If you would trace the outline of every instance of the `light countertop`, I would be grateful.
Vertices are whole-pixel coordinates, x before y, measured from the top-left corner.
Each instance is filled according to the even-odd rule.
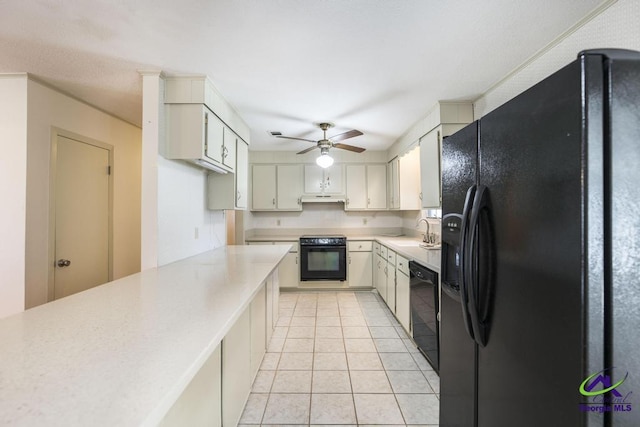
[[[286,255],[290,245],[268,246],[227,246],[161,267],[147,270],[0,320],[0,425],[83,425],[155,425],[166,413],[253,298],[264,281]]]
[[[410,260],[417,262],[439,274],[441,261],[440,262],[441,251],[437,249],[426,250],[418,245],[423,241],[418,237],[375,235],[352,235],[345,233],[347,240],[360,241],[377,241]],[[285,233],[275,236],[253,236],[245,240],[248,242],[297,242],[301,235],[297,234],[290,234]]]

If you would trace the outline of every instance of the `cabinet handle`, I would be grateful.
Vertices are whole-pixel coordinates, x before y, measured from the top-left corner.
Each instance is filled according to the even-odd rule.
[[[298,258],[296,255],[295,259],[295,263],[297,266],[298,262]]]
[[[371,202],[370,203],[370,198],[367,198],[367,206],[369,206]]]
[[[348,207],[349,203],[349,198],[347,198],[346,200],[346,204]]]
[[[274,197],[272,200],[272,203],[275,207],[276,201],[276,200]]]
[[[351,258],[349,255],[349,259],[348,263],[350,266],[351,262]]]
[[[237,192],[237,201],[239,201],[241,197],[241,194],[238,190]]]
[[[420,192],[419,195],[419,199],[422,200],[423,198],[422,192]]]
[[[297,200],[298,205],[301,205],[301,198],[300,196]]]

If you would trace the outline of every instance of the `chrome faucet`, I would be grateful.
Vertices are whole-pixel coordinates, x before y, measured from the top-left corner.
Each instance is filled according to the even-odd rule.
[[[425,222],[427,227],[423,236],[423,242],[425,243],[429,243],[428,239],[430,234],[430,224],[427,219],[428,218],[420,218],[417,223],[416,226],[417,226],[422,222],[424,221]]]

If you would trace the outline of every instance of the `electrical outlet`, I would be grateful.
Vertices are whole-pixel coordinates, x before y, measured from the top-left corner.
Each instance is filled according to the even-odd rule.
[[[368,218],[364,218],[362,219],[363,225],[367,225],[368,220],[366,219]]]
[[[194,239],[199,239],[199,229],[200,228],[196,227],[195,226]]]

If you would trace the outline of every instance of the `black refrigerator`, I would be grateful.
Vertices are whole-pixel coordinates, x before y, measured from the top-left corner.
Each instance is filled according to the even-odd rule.
[[[441,384],[440,425],[469,427],[612,426],[640,426],[640,196],[640,53],[631,51],[604,49],[581,52],[576,60],[492,112],[443,141],[442,152],[442,232],[440,380]]]

